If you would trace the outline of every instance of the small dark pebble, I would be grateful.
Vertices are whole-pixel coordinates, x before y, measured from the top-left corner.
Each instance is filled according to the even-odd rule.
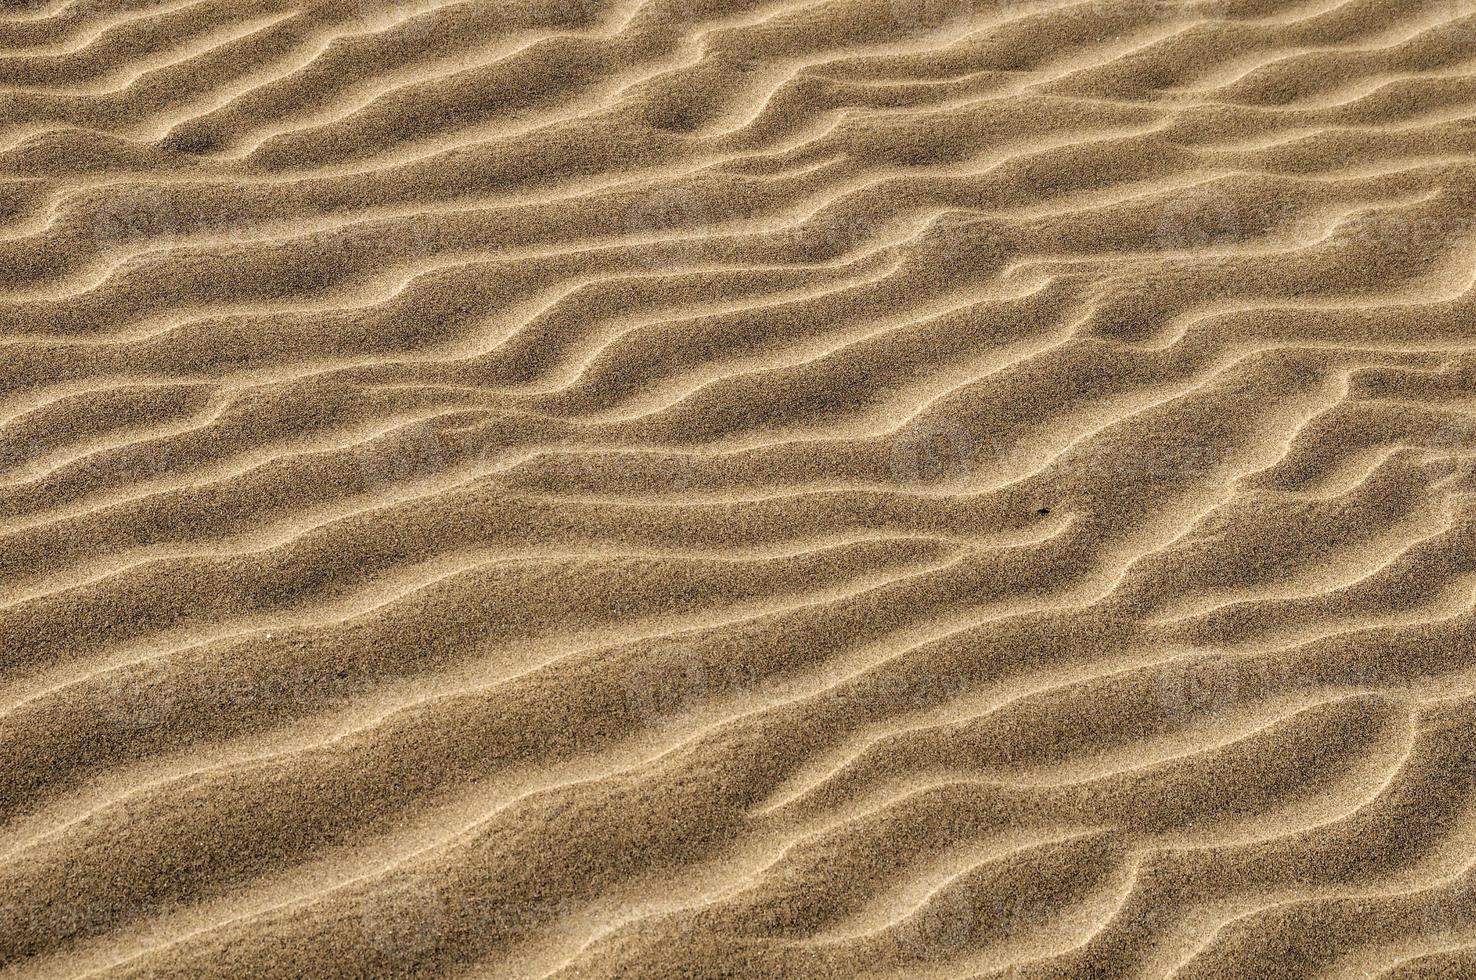
[[[1037,515],[1047,515],[1051,513],[1050,508],[1041,508],[1037,510]]]

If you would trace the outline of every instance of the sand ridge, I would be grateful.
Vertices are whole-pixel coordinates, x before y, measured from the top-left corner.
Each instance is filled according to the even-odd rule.
[[[1476,612],[1476,320],[1476,3],[1459,0],[14,0],[0,7],[0,977],[1464,977],[1476,974]]]

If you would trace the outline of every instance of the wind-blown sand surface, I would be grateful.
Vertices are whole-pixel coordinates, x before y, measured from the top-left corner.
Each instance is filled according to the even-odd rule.
[[[0,976],[137,977],[1149,977],[1476,976],[1476,470],[1476,1],[1457,0],[6,0],[0,42]]]

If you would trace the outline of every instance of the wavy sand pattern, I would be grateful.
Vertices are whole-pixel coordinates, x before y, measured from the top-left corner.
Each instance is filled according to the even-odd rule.
[[[1476,962],[1476,0],[8,0],[0,35],[0,977],[264,977],[1473,977]]]

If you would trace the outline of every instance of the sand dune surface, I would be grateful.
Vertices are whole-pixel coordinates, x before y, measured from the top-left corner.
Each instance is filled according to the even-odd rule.
[[[1476,964],[1476,0],[6,0],[0,7],[0,977],[978,978],[1473,977]]]

